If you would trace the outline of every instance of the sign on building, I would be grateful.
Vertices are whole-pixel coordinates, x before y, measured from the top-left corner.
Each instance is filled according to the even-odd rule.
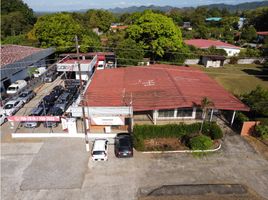
[[[112,116],[114,117],[91,117],[91,125],[122,125],[126,124],[123,122],[125,121],[124,117]]]

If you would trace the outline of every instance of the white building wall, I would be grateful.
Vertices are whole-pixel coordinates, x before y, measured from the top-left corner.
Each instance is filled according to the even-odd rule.
[[[228,48],[222,47],[224,48],[219,47],[218,49],[222,49],[226,51],[228,57],[236,56],[240,53],[240,49],[234,48]]]

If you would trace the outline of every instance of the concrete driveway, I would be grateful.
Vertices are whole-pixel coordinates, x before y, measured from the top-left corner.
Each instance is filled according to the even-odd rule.
[[[1,178],[2,182],[1,195],[2,199],[71,199],[114,199],[118,200],[123,199],[138,199],[141,190],[152,188],[158,188],[163,185],[200,184],[244,184],[253,189],[264,198],[268,198],[268,161],[256,153],[252,147],[247,144],[244,139],[237,135],[228,135],[224,141],[222,150],[218,152],[202,158],[197,158],[190,154],[145,154],[134,152],[134,158],[120,159],[115,158],[113,152],[113,146],[109,146],[108,162],[93,162],[85,151],[84,139],[58,139],[46,140],[42,143],[14,143],[10,144],[6,143],[2,145],[2,155],[1,159],[2,167],[2,173]]]

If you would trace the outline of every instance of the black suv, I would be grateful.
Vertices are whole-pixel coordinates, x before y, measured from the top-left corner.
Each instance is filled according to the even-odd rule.
[[[130,134],[126,133],[118,133],[115,139],[115,153],[116,157],[120,158],[125,157],[133,157],[133,147],[132,138]]]

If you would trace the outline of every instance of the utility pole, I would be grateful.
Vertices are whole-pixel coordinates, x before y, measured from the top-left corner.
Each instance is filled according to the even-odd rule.
[[[80,84],[80,93],[82,112],[83,124],[83,128],[85,136],[86,150],[88,153],[89,151],[89,142],[87,132],[87,128],[85,116],[84,99],[83,93],[83,89],[82,78],[80,62],[79,60],[80,60],[79,50],[78,39],[77,35],[76,34],[75,39],[76,49],[78,65],[79,76]]]

